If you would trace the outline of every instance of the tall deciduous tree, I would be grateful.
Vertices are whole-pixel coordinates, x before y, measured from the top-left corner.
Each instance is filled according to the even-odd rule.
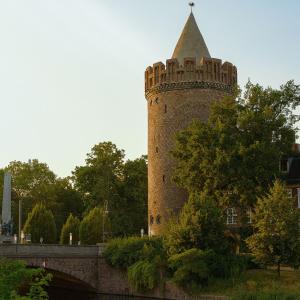
[[[168,224],[165,236],[165,242],[167,250],[170,255],[181,253],[192,248],[196,248],[204,250],[211,249],[220,254],[228,253],[230,251],[229,246],[230,246],[226,237],[226,226],[223,212],[217,205],[213,198],[204,193],[200,194],[195,194],[191,195],[188,201],[183,208],[180,214],[176,219],[176,217]]]
[[[281,264],[284,264],[292,266],[298,266],[300,262],[300,250],[299,227],[299,212],[295,207],[295,203],[288,196],[284,185],[277,180],[274,185],[270,190],[269,194],[259,199],[256,206],[254,216],[254,221],[253,225],[256,231],[252,236],[247,239],[248,246],[254,255],[257,261],[266,265],[277,265],[278,274],[280,275],[280,268]]]
[[[206,190],[215,195],[225,205],[230,205],[246,207],[254,205],[258,196],[263,195],[268,187],[276,177],[280,176],[278,165],[282,154],[289,154],[295,139],[296,132],[295,125],[299,119],[294,110],[300,103],[300,87],[291,81],[276,90],[269,88],[265,89],[261,86],[248,83],[243,97],[238,93],[219,102],[214,103],[208,122],[195,122],[177,135],[176,144],[173,154],[177,161],[177,166],[174,178],[177,183],[191,193]]]
[[[129,160],[125,163],[124,158],[125,154],[123,150],[119,150],[112,142],[104,142],[95,145],[87,156],[86,163],[84,166],[76,167],[73,173],[75,186],[83,196],[85,203],[85,209],[87,213],[94,206],[104,207],[106,203],[108,204],[109,218],[111,222],[111,228],[113,236],[121,236],[134,234],[138,234],[142,228],[146,229],[147,219],[147,162],[146,157],[142,157],[133,161]]]
[[[39,243],[42,236],[44,243],[56,243],[56,226],[55,222],[54,217],[51,211],[46,208],[43,204],[37,204],[30,213],[29,213],[23,229],[26,234],[31,234],[31,239],[33,243]]]
[[[22,200],[22,214],[23,224],[28,214],[33,208],[37,204],[41,203],[51,210],[54,214],[56,224],[59,232],[70,212],[77,216],[80,216],[83,210],[83,202],[80,193],[72,186],[70,178],[57,178],[55,174],[50,170],[47,164],[39,162],[36,158],[27,162],[13,161],[4,169],[0,169],[0,190],[1,196],[3,189],[3,175],[5,171],[9,171],[12,175],[12,214],[15,222],[15,230],[17,233],[18,227],[18,209],[19,201]],[[0,200],[0,207],[2,203]]]
[[[119,150],[116,145],[110,142],[104,142],[96,145],[92,148],[90,153],[87,154],[86,165],[78,167],[76,167],[73,173],[77,189],[83,193],[86,208],[90,209],[98,205],[103,205],[105,201],[114,202],[119,193],[119,183],[123,174],[124,162],[124,150]]]

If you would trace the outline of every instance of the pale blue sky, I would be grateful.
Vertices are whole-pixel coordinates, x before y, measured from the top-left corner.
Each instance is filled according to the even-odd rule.
[[[93,145],[101,141],[111,140],[126,151],[127,157],[133,159],[147,152],[147,117],[143,89],[144,69],[150,64],[170,57],[189,13],[188,1],[180,0],[0,0],[0,99],[1,111],[0,126],[1,134],[0,167],[6,166],[12,160],[26,161],[32,157],[48,163],[51,169],[60,176],[70,175],[75,166],[83,164],[87,153]],[[255,82],[276,87],[290,79],[300,82],[300,0],[294,0],[196,0],[194,14],[212,56],[230,61],[238,67],[239,83],[243,86],[249,77]]]

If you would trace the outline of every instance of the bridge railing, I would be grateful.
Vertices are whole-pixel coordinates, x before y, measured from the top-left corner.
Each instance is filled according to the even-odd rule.
[[[66,245],[46,244],[0,244],[0,257],[17,257],[40,256],[48,256],[46,257],[55,256],[83,256],[85,257],[90,256],[92,257],[99,256],[102,254],[104,246],[100,244],[96,246],[70,246]]]

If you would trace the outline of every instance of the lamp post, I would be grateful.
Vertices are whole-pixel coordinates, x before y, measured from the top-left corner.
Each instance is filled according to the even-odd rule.
[[[22,198],[20,198],[19,201],[19,219],[18,217],[19,221],[18,219],[19,227],[18,233],[19,237],[19,242],[21,245],[22,241],[21,235],[22,229],[21,231],[22,227]]]
[[[104,201],[103,214],[103,218],[102,222],[103,220],[102,229],[102,241],[104,244],[105,238],[105,216],[108,215],[109,211],[108,210],[108,201],[106,200]]]

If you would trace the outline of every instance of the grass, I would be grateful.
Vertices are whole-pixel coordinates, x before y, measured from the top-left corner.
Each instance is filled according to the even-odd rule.
[[[212,280],[207,288],[201,290],[199,294],[204,294],[225,295],[229,297],[229,299],[258,300],[268,299],[281,300],[287,299],[292,300],[300,299],[300,271],[287,269],[282,271],[279,279],[276,270],[250,270],[246,272],[237,279],[225,280]]]

